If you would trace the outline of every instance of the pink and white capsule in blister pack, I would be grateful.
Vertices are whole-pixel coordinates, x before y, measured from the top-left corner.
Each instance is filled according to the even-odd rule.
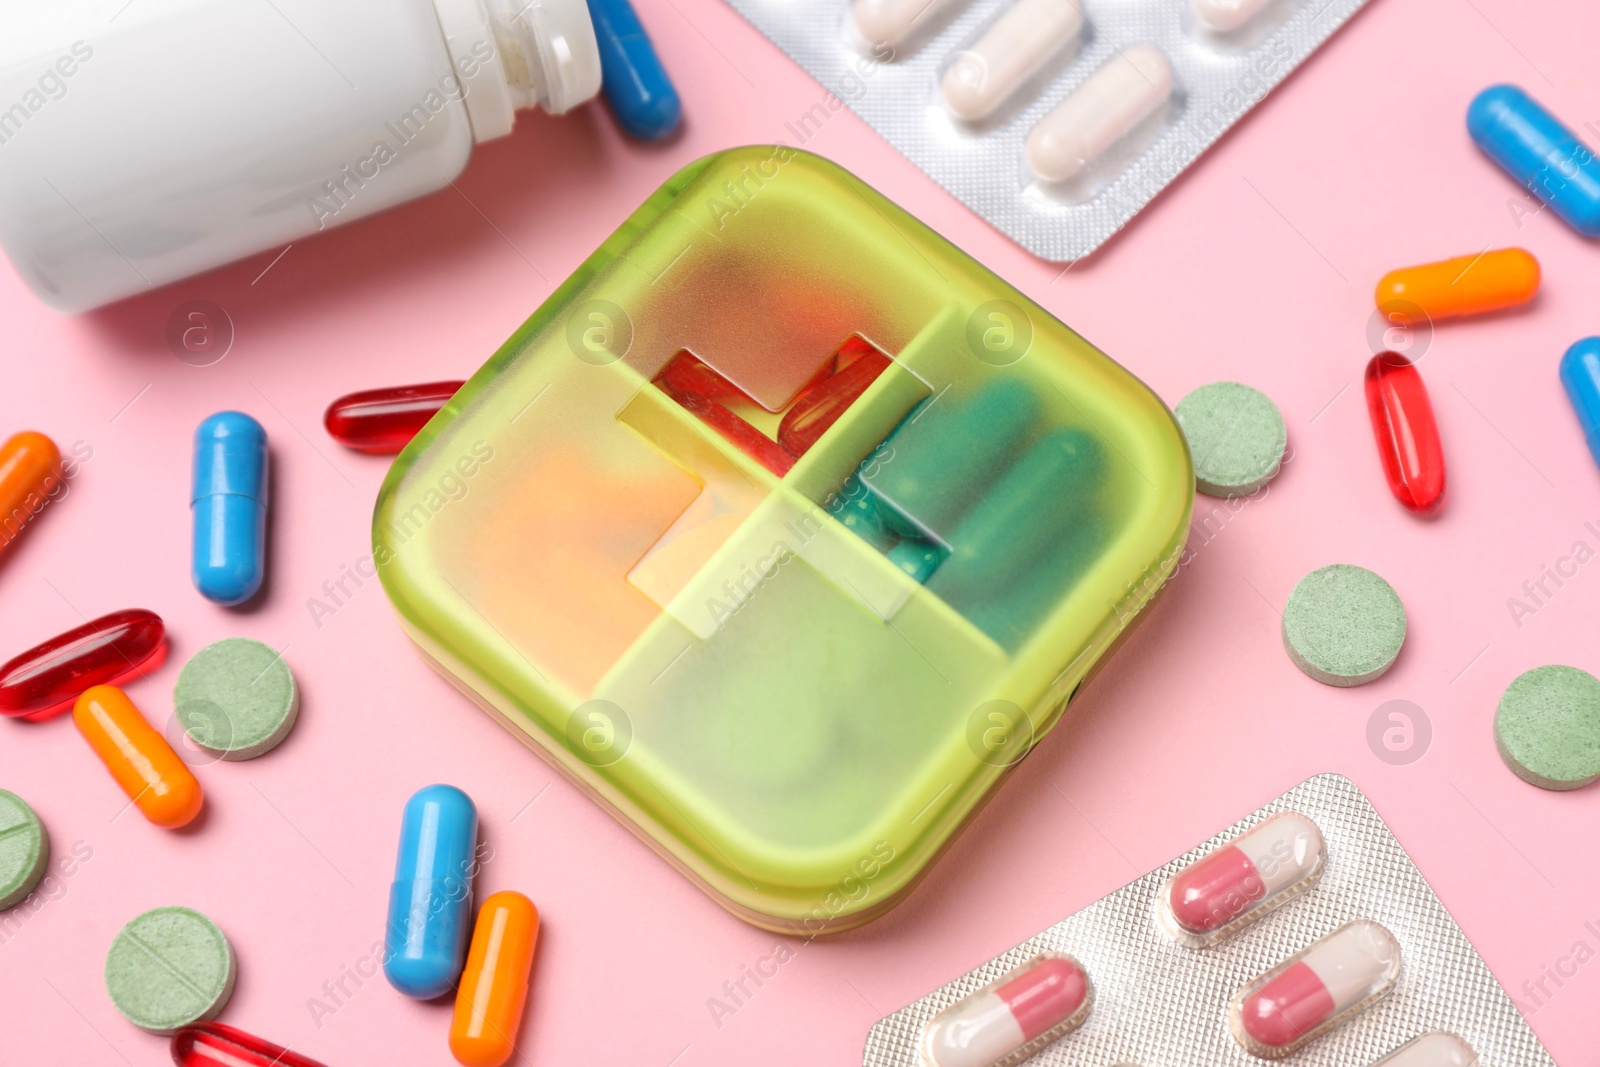
[[[1022,1063],[1082,1067],[1246,1067],[1272,1060],[1317,1067],[1554,1067],[1553,1061],[1365,796],[1348,779],[1328,773],[1308,780],[1210,840],[874,1025],[867,1038],[863,1067],[1010,1067]]]
[[[968,206],[1033,253],[1058,262],[1085,256],[1110,237],[1365,4],[1366,0],[802,0],[729,0],[730,4],[830,90],[830,96],[787,123],[797,147],[812,139],[840,104],[847,104],[901,152]]]

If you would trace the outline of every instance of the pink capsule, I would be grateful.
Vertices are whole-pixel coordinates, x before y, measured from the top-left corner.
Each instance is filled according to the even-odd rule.
[[[108,614],[61,634],[18,655],[0,667],[0,714],[15,717],[40,717],[71,707],[81,693],[97,685],[118,683],[157,669],[164,658],[164,624],[159,616],[143,609],[129,609]]]
[[[181,1028],[174,1033],[170,1045],[171,1056],[178,1067],[324,1067],[320,1063],[231,1026],[212,1022],[203,1022]]]
[[[1237,1042],[1256,1057],[1276,1059],[1287,1055],[1391,991],[1402,963],[1400,946],[1388,929],[1368,919],[1347,923],[1252,982],[1236,997],[1230,1016],[1230,1028]]]
[[[1014,1062],[1081,1026],[1092,1008],[1093,991],[1086,973],[1076,960],[1064,954],[1049,952],[1039,955],[941,1013],[930,1023],[923,1040],[923,1055],[930,1067],[989,1067],[1002,1061]]]
[[[1163,916],[1172,919],[1173,932],[1187,944],[1210,945],[1246,926],[1310,887],[1320,877],[1325,859],[1325,844],[1316,823],[1297,812],[1284,812],[1272,817],[1179,872],[1169,882],[1162,896]]]

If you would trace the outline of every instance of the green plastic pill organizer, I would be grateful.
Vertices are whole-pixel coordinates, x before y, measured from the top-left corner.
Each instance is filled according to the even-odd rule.
[[[399,455],[378,497],[373,531],[379,574],[407,632],[438,669],[736,916],[772,930],[808,934],[845,930],[897,904],[1027,751],[1059,721],[1070,698],[1176,566],[1192,505],[1193,475],[1185,443],[1167,408],[1138,380],[1014,289],[841,168],[808,153],[771,146],[734,149],[698,160],[672,177],[552,295]]]

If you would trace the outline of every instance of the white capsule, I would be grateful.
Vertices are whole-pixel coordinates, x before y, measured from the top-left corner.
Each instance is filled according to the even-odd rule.
[[[1270,0],[1193,0],[1193,9],[1200,22],[1209,29],[1221,33],[1230,32],[1246,24],[1262,11]]]
[[[958,0],[854,0],[851,11],[852,28],[860,41],[868,45],[882,44],[895,48],[927,26]]]
[[[976,122],[989,116],[1048,61],[1058,50],[1078,35],[1084,22],[1077,0],[1017,0],[971,48],[958,54],[942,80],[942,93],[947,107],[957,118]]]
[[[1174,79],[1171,64],[1161,50],[1147,44],[1129,47],[1100,67],[1037,124],[1028,137],[1026,148],[1028,164],[1038,177],[1047,181],[1065,181],[1077,175],[1084,167],[1155,112],[1172,94]]]
[[[1417,1037],[1373,1066],[1376,1067],[1477,1067],[1479,1059],[1472,1047],[1456,1035],[1441,1031],[1435,1031]]]
[[[1169,930],[1182,941],[1195,947],[1211,944],[1257,920],[1311,886],[1322,873],[1326,847],[1316,823],[1298,812],[1283,812],[1244,833],[1174,875],[1162,893],[1162,920],[1171,920]]]

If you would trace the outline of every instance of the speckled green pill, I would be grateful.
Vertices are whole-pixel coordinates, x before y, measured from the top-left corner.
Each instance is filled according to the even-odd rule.
[[[1226,498],[1255,493],[1278,473],[1287,447],[1286,425],[1274,403],[1258,390],[1236,382],[1214,382],[1195,389],[1180,401],[1174,413],[1187,441],[1193,461],[1197,490],[1210,496]]]
[[[245,638],[228,638],[202,648],[183,666],[173,694],[177,717],[193,744],[209,754],[225,760],[246,760],[269,752],[285,739],[296,722],[299,705],[297,684],[282,655],[264,643]]]
[[[1284,645],[1292,661],[1309,677],[1329,685],[1347,687],[1367,683],[1383,675],[1397,659],[1406,635],[1407,623],[1404,607],[1394,589],[1378,574],[1355,565],[1335,564],[1309,573],[1295,586],[1283,611],[1282,629]]]
[[[1552,790],[1573,790],[1600,780],[1600,680],[1582,670],[1565,665],[1549,665],[1531,669],[1515,679],[1502,696],[1495,718],[1495,741],[1502,759],[1515,774],[1533,785]]]
[[[145,911],[126,924],[114,940],[107,955],[104,974],[108,992],[118,1012],[137,1027],[156,1034],[169,1034],[180,1027],[215,1018],[231,996],[236,979],[236,960],[231,946],[220,928],[206,916],[186,907],[168,906]]]
[[[29,805],[14,793],[0,789],[0,910],[10,908],[27,897],[39,882],[46,870],[49,852],[48,837],[40,821]]]

